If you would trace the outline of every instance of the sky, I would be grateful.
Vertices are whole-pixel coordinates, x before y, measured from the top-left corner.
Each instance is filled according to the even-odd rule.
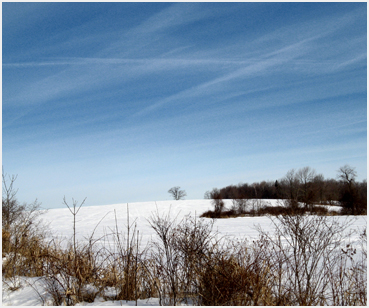
[[[169,189],[178,185],[188,193],[186,199],[201,199],[206,191],[216,187],[281,179],[289,170],[309,166],[328,178],[336,178],[338,169],[346,164],[356,168],[358,181],[367,177],[367,3],[362,3],[134,3],[6,3],[2,4],[2,164],[4,173],[17,175],[18,200],[30,203],[37,198],[44,208],[63,208],[63,199],[81,201],[87,196],[85,205],[96,205],[163,200],[170,200]]]

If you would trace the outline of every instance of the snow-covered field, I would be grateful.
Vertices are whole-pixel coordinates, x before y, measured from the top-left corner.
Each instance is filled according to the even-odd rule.
[[[129,224],[137,224],[141,240],[141,248],[145,247],[148,242],[155,236],[153,231],[147,219],[157,211],[161,214],[167,215],[170,210],[170,216],[179,222],[185,215],[199,216],[206,211],[212,209],[211,200],[182,200],[180,201],[167,201],[132,203],[128,204],[129,220]],[[108,233],[115,228],[116,222],[120,231],[125,232],[127,224],[127,204],[112,204],[114,205],[92,206],[82,206],[76,217],[76,239],[81,243],[94,232],[94,238],[99,238]],[[218,219],[215,221],[213,230],[217,231],[222,236],[227,236],[239,238],[257,238],[258,234],[256,228],[258,225],[264,230],[273,234],[273,225],[268,217],[238,217],[240,218]],[[29,286],[24,282],[22,283],[23,287],[13,292],[7,291],[3,283],[2,300],[3,305],[43,305],[37,293],[38,292],[42,295],[43,290],[42,281],[37,278],[23,278],[21,277],[17,279],[25,281],[32,282],[33,287]],[[73,234],[73,216],[67,208],[51,209],[42,216],[43,221],[48,224],[53,237],[58,237],[66,242],[72,238]],[[361,216],[357,217],[353,217],[354,221],[350,228],[357,230],[365,227],[367,223],[366,216]],[[135,302],[118,301],[114,302],[109,301],[103,302],[99,297],[94,303],[85,305],[135,305]],[[147,300],[139,300],[138,305],[158,305],[158,299],[149,299]],[[264,200],[274,206],[278,204],[278,200]],[[226,207],[230,207],[233,200],[225,200]],[[338,216],[338,219],[344,221],[348,217]],[[330,207],[329,210],[334,210],[338,207]],[[356,238],[351,238],[354,242]]]
[[[151,239],[153,235],[153,231],[148,222],[149,218],[158,211],[160,215],[165,215],[169,213],[171,218],[176,218],[177,223],[186,215],[190,215],[198,217],[206,211],[212,209],[211,200],[181,200],[175,201],[171,201],[144,202],[128,204],[129,220],[129,224],[137,223],[137,228],[140,232],[141,244],[143,248]],[[86,241],[86,238],[94,232],[94,238],[99,238],[116,227],[115,216],[116,216],[119,230],[125,232],[127,224],[127,204],[112,204],[114,205],[92,206],[83,206],[78,213],[76,219],[76,225],[77,239],[81,242]],[[254,226],[260,225],[267,230],[271,227],[269,218],[265,217],[241,217],[230,219],[217,219],[213,227],[222,235],[227,236],[245,237],[256,238],[258,234]],[[53,232],[53,237],[57,236],[64,239],[71,239],[73,234],[73,216],[67,208],[52,209],[42,216],[43,220],[49,224],[50,228]],[[277,206],[280,200],[259,200],[271,206]],[[226,209],[232,207],[232,200],[224,200]],[[335,211],[340,207],[332,206],[327,206],[330,210]]]

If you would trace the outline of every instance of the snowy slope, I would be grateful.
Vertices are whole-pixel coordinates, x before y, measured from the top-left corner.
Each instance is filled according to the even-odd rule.
[[[165,215],[170,212],[170,216],[179,222],[185,215],[199,216],[204,212],[212,209],[211,200],[182,200],[176,201],[173,200],[169,201],[145,202],[128,204],[129,218],[129,224],[136,222],[142,238],[142,245],[145,245],[151,238],[153,232],[148,222],[148,218],[157,211],[161,214]],[[102,236],[111,229],[115,229],[115,214],[116,216],[119,230],[124,232],[127,225],[127,204],[112,204],[114,205],[92,206],[82,206],[77,215],[76,222],[77,239],[82,242],[95,230],[94,237],[98,238]],[[223,235],[232,235],[236,236],[247,235],[252,237],[256,236],[254,225],[269,225],[269,219],[266,217],[242,217],[231,219],[219,219],[215,222],[214,229],[219,231]],[[66,207],[59,209],[52,209],[42,216],[43,220],[48,223],[53,232],[53,236],[59,236],[65,239],[70,239],[73,234],[73,216]],[[278,200],[262,200],[269,205],[274,206],[278,205]],[[232,204],[232,200],[224,200],[226,208],[230,208]],[[330,207],[334,209],[338,207]]]

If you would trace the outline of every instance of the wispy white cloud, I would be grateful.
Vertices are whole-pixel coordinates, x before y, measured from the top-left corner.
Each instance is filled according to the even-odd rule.
[[[193,3],[172,3],[167,7],[143,20],[139,25],[123,30],[116,41],[107,46],[97,54],[97,56],[108,57],[114,54],[120,57],[127,57],[159,53],[158,54],[167,53],[169,48],[172,50],[183,51],[188,45],[183,46],[181,42],[177,41],[175,36],[171,38],[170,33],[177,28],[186,26],[197,21],[203,20],[210,17],[219,16],[224,13],[220,10],[215,9],[210,6],[204,6],[200,3],[191,2]],[[179,44],[177,46],[175,40]]]
[[[135,36],[141,34],[147,35],[151,35],[154,33],[161,32],[165,31],[174,27],[185,25],[208,17],[214,15],[214,12],[203,6],[199,3],[175,3],[164,9],[158,13],[150,17],[138,26],[130,30],[128,34]]]
[[[233,70],[211,80],[182,91],[176,94],[170,96],[163,100],[161,100],[139,112],[135,115],[142,115],[155,110],[169,103],[172,103],[178,100],[200,96],[205,93],[208,93],[209,89],[215,93],[222,89],[230,82],[236,79],[242,79],[270,73],[270,68],[282,66],[287,63],[290,63],[304,55],[306,51],[304,47],[309,41],[316,39],[316,37],[305,39],[271,52],[269,53],[263,54],[257,59],[253,59],[246,61],[239,61],[237,67]]]
[[[366,64],[367,57],[367,53],[362,53],[352,58],[337,63],[337,62],[333,65],[332,66],[332,71],[334,71],[336,72],[340,70],[344,69],[348,67],[352,67],[354,65],[358,63]]]
[[[117,65],[121,64],[123,65],[127,64],[134,65],[145,65],[148,71],[152,67],[159,69],[175,69],[179,67],[194,66],[224,65],[238,66],[257,62],[259,59],[247,59],[243,60],[237,59],[207,58],[203,59],[199,58],[194,58],[179,57],[175,58],[141,58],[137,59],[131,58],[74,58],[56,59],[48,61],[30,62],[8,63],[4,63],[2,67],[9,68],[26,67],[49,66],[61,66],[66,65],[70,66],[79,65],[83,66],[86,65],[97,65],[101,64],[106,65]]]
[[[154,110],[172,101],[186,97],[192,97],[206,93],[210,90],[216,92],[232,80],[249,77],[267,72],[272,68],[281,68],[295,65],[295,69],[304,70],[311,70],[313,65],[316,69],[322,68],[322,62],[330,67],[329,61],[309,59],[304,61],[303,56],[309,56],[316,48],[313,43],[320,39],[354,21],[359,12],[350,13],[344,16],[336,16],[330,20],[316,21],[314,25],[310,23],[295,24],[293,28],[282,28],[267,34],[261,38],[251,42],[239,43],[227,55],[223,54],[221,46],[209,51],[186,50],[181,47],[174,47],[178,56],[168,58],[168,49],[158,49],[164,58],[130,57],[120,57],[120,50],[124,49],[126,37],[130,41],[129,45],[144,48],[145,42],[139,34],[163,44],[162,40],[158,40],[153,33],[157,34],[162,38],[167,37],[167,31],[174,27],[188,24],[220,13],[211,9],[199,10],[199,4],[188,4],[178,3],[170,6],[144,21],[138,26],[124,33],[122,38],[104,48],[95,58],[70,58],[22,63],[3,63],[5,69],[24,67],[38,67],[59,66],[65,70],[43,79],[34,81],[19,91],[12,99],[12,103],[25,104],[39,103],[49,101],[67,93],[75,91],[82,92],[97,85],[107,84],[107,80],[113,80],[117,78],[122,81],[148,74],[168,71],[168,75],[174,73],[178,69],[189,69],[207,67],[217,71],[214,78],[208,80],[204,80],[198,84],[147,107],[142,113]],[[366,55],[362,54],[354,59],[346,59],[341,63],[333,65],[336,70],[361,60]],[[255,48],[259,55],[251,57],[235,57],[239,48],[251,51]],[[276,50],[268,48],[264,51],[259,48],[273,41],[280,41]],[[121,73],[111,69],[111,65],[124,65]],[[85,66],[79,69],[78,74],[72,66]],[[314,65],[309,64],[305,61],[312,61]],[[242,45],[250,45],[250,48],[246,48]],[[199,59],[196,54],[203,55]],[[105,55],[99,58],[99,54]],[[7,104],[7,96],[4,103]]]

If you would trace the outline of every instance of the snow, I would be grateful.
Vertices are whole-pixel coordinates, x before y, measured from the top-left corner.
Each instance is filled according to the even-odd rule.
[[[104,301],[104,299],[100,297],[96,299],[94,303],[86,303],[84,302],[76,304],[76,306],[97,306],[95,305],[102,306],[136,306],[136,302],[134,301],[126,301],[122,300],[118,301]],[[137,306],[159,306],[159,299],[155,298],[148,298],[150,299],[138,300],[137,302]]]
[[[178,222],[188,214],[199,217],[204,212],[212,209],[211,200],[180,200],[176,201],[142,202],[128,204],[129,218],[129,225],[137,224],[141,240],[141,250],[154,237],[154,233],[147,219],[156,212],[165,215],[170,212],[170,217],[175,218]],[[99,238],[115,229],[116,221],[120,232],[125,233],[127,224],[127,204],[112,204],[114,205],[90,206],[82,206],[76,217],[76,238],[79,243],[87,242],[87,238],[94,232],[94,238]],[[258,237],[257,225],[267,232],[273,233],[273,225],[268,217],[241,217],[215,220],[213,230],[219,232],[220,236],[254,239]],[[42,285],[42,278],[17,277],[15,283],[22,286],[14,291],[7,291],[7,286],[3,282],[2,295],[2,305],[29,306],[48,304],[48,298],[44,304],[41,297],[46,297]],[[73,237],[73,216],[67,208],[50,210],[42,216],[43,221],[48,224],[51,231],[50,239],[55,236],[65,240],[64,244]],[[135,301],[105,301],[101,298],[96,298],[94,303],[79,303],[78,305],[94,306],[111,305],[135,306]],[[366,216],[352,217],[355,221],[351,228],[356,230],[367,226]],[[143,300],[138,300],[138,305],[159,306],[158,299],[151,298]],[[264,200],[272,206],[278,205],[278,200]],[[230,208],[233,200],[224,200],[226,207]],[[342,216],[335,216],[344,221],[347,217]],[[338,207],[332,206],[328,210],[334,210]]]
[[[198,217],[204,212],[212,209],[211,200],[179,200],[173,201],[143,202],[128,204],[129,216],[129,224],[137,223],[137,229],[140,233],[141,243],[141,248],[145,247],[147,243],[151,240],[154,233],[148,222],[149,217],[157,211],[161,214],[165,215],[168,213],[179,222],[186,215],[190,214]],[[116,213],[118,229],[123,232],[126,232],[127,222],[127,204],[112,204],[114,205],[92,206],[83,206],[78,213],[76,219],[76,237],[80,243],[87,242],[87,237],[94,232],[94,238],[99,238],[103,236],[111,230],[115,229],[115,215]],[[256,238],[258,234],[255,229],[255,225],[269,226],[271,221],[266,217],[241,217],[229,219],[217,219],[213,227],[222,235],[240,237],[246,235],[249,237]],[[67,208],[49,210],[49,212],[43,215],[44,221],[48,223],[53,232],[53,237],[57,236],[65,240],[71,239],[73,234],[73,217]],[[270,206],[275,206],[279,205],[280,199],[262,200]],[[224,200],[226,209],[232,207],[232,200]],[[333,211],[339,209],[339,207],[333,206],[327,206],[328,209]]]
[[[47,295],[44,289],[42,278],[36,277],[17,277],[13,283],[22,285],[19,289],[13,292],[5,290],[5,286],[3,284],[2,297],[2,306],[29,306],[52,305],[51,297]],[[136,306],[136,301],[126,301],[122,300],[110,301],[106,301],[101,297],[97,297],[93,303],[82,302],[75,305],[78,306]],[[142,306],[159,306],[159,299],[155,298],[151,298],[147,299],[139,299],[137,302],[137,305]]]

